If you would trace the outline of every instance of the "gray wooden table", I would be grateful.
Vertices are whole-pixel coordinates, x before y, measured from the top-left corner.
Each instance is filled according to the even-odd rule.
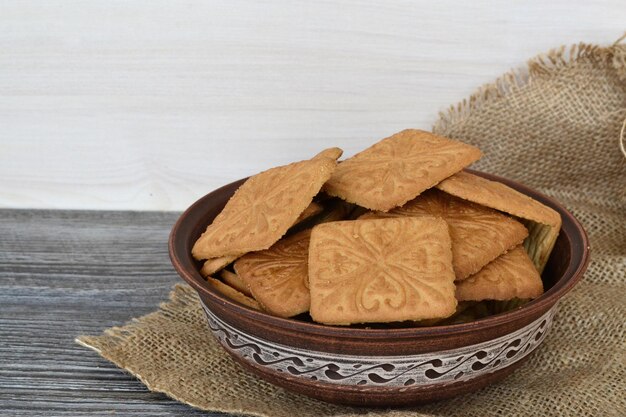
[[[107,327],[123,324],[131,318],[154,311],[179,279],[170,264],[167,252],[167,235],[179,213],[72,211],[0,210],[0,416],[74,415],[171,416],[177,415],[200,416],[215,416],[219,415],[199,411],[169,399],[164,395],[150,392],[136,379],[100,357],[94,352],[75,344],[74,339],[78,334],[98,334]]]

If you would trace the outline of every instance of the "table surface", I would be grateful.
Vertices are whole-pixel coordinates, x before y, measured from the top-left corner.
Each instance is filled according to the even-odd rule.
[[[169,399],[165,395],[150,392],[136,379],[90,350],[76,344],[73,339],[80,334],[99,334],[107,327],[121,325],[130,319],[154,311],[179,279],[170,264],[167,252],[168,232],[179,214],[170,212],[135,212],[0,210],[0,416],[52,415],[57,416],[82,415],[165,416],[181,415],[216,416],[224,414],[205,413]]]

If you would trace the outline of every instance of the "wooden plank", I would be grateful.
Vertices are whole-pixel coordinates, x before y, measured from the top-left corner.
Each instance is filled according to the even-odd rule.
[[[153,311],[179,279],[170,264],[167,252],[167,239],[170,227],[177,218],[177,213],[152,212],[148,213],[128,212],[6,210],[0,210],[0,416],[66,416],[87,415],[160,416],[215,416],[222,415],[202,412],[169,399],[164,395],[150,392],[139,381],[89,350],[74,344],[74,338],[80,334],[97,334],[108,327],[122,324],[131,318]]]
[[[547,49],[580,41],[609,44],[623,34],[626,11],[623,0],[572,1],[568,0],[462,1],[457,0],[376,2],[348,0],[297,1],[275,0],[183,1],[72,1],[2,0],[0,8],[0,207],[181,210],[211,189],[275,165],[309,157],[324,147],[341,146],[347,156],[376,140],[407,127],[431,128],[439,111],[469,96],[476,88]]]

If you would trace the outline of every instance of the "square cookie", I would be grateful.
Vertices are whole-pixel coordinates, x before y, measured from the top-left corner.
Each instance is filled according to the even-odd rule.
[[[246,254],[235,262],[234,269],[254,297],[263,307],[267,312],[280,317],[291,317],[309,310],[310,300],[308,285],[308,278],[307,261],[311,228],[282,239],[266,250]]]
[[[456,296],[458,301],[505,300],[510,300],[514,298],[523,299],[533,299],[543,294],[543,284],[540,276],[533,263],[521,245],[493,261],[476,274],[457,284],[456,289]]]
[[[309,285],[311,297],[310,314],[315,321],[327,324],[345,325],[355,323],[404,321],[447,317],[455,313],[456,305],[451,243],[447,224],[441,219],[430,217],[414,218],[398,218],[344,221],[317,225],[312,232],[309,251]]]
[[[520,244],[528,235],[527,229],[518,221],[495,210],[457,198],[436,189],[430,189],[401,207],[392,210],[386,213],[382,212],[372,212],[364,214],[361,218],[379,218],[412,216],[416,217],[431,216],[440,217],[448,223],[452,243],[453,265],[457,281],[462,280],[477,272],[487,264],[502,254]]]
[[[256,310],[261,310],[261,307],[257,301],[249,297],[232,287],[216,279],[211,277],[207,277],[207,281],[210,286],[214,288],[223,295],[230,299],[235,301],[241,304]]]
[[[451,195],[488,207],[507,213],[522,220],[529,231],[529,237],[525,240],[524,246],[540,274],[545,266],[558,236],[562,222],[559,213],[547,206],[518,191],[499,182],[489,180],[468,172],[462,171],[439,183],[437,188]]]
[[[326,193],[373,210],[386,211],[401,205],[414,198],[422,192],[465,167],[480,158],[481,153],[478,148],[424,131],[409,129],[398,133],[379,142],[339,164],[324,187]]]
[[[192,255],[199,260],[218,258],[229,255],[239,255],[249,252],[266,249],[278,241],[297,220],[301,214],[311,203],[313,198],[320,190],[322,186],[330,177],[336,166],[335,156],[340,154],[338,148],[331,148],[310,159],[270,169],[250,177],[239,188],[192,247]]]

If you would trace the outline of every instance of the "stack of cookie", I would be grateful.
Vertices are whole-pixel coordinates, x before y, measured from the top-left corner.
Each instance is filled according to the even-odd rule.
[[[334,325],[401,322],[423,325],[469,321],[494,311],[495,302],[498,311],[542,295],[543,287],[540,275],[556,240],[561,224],[559,213],[506,186],[463,171],[469,165],[481,157],[481,152],[475,147],[419,130],[405,130],[381,141],[352,157],[337,163],[342,151],[337,148],[327,149],[311,159],[271,169],[249,178],[238,190],[193,246],[192,255],[203,262],[201,272],[218,291],[240,303],[282,317],[310,318],[316,322]]]

